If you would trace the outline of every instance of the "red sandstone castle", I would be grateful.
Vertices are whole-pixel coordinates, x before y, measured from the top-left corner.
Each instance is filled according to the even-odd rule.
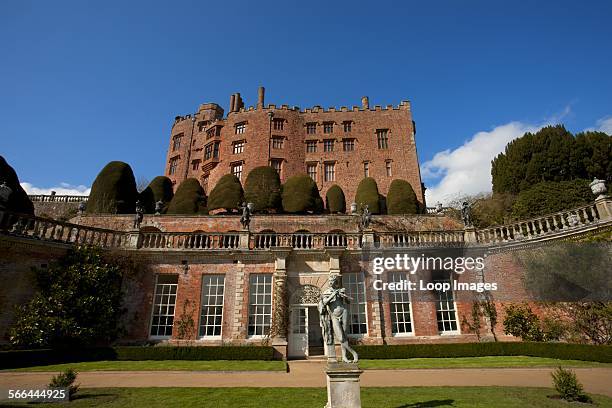
[[[386,195],[392,179],[404,179],[411,184],[420,202],[424,204],[424,189],[421,182],[415,139],[415,126],[408,101],[403,101],[397,106],[377,106],[370,108],[368,98],[363,96],[361,106],[322,109],[319,105],[302,111],[297,107],[264,105],[264,87],[259,87],[257,106],[246,108],[239,93],[231,95],[229,114],[224,118],[224,109],[214,103],[201,104],[196,114],[176,117],[172,128],[165,173],[176,185],[190,177],[198,179],[207,193],[224,174],[233,173],[244,182],[246,176],[254,167],[270,165],[277,170],[282,182],[295,174],[306,173],[316,182],[323,197],[330,186],[337,184],[343,189],[348,203],[353,202],[358,184],[363,177],[373,177],[377,182],[380,193]]]

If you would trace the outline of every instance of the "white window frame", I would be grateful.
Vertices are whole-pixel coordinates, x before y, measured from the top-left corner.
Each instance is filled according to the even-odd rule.
[[[248,309],[247,324],[247,338],[254,339],[263,338],[269,335],[269,331],[272,326],[272,317],[273,299],[272,301],[273,281],[272,274],[264,274],[254,273],[249,275]],[[258,307],[264,307],[269,306],[269,323],[266,328],[265,319],[267,313],[258,313]],[[264,323],[262,324],[258,324],[257,319],[258,316],[262,316]],[[268,304],[265,301],[266,294],[268,295],[270,300]],[[252,325],[254,328],[254,334],[250,334],[250,329]],[[259,299],[262,295],[265,302],[259,302]],[[253,326],[251,323],[251,319],[253,316],[255,320]],[[262,333],[258,334],[258,327],[262,328]],[[252,302],[252,296],[255,295],[255,303]],[[258,291],[263,286],[263,292]],[[269,288],[269,293],[266,289],[267,285]],[[265,282],[267,277],[270,282]],[[253,315],[253,308],[255,308],[255,312]],[[263,279],[263,284],[259,281]],[[253,282],[256,285],[253,287]]]
[[[239,135],[240,134],[244,134],[246,131],[247,127],[247,123],[245,122],[240,122],[235,125],[235,134]]]
[[[232,143],[232,150],[233,154],[239,154],[244,152],[245,143],[244,140],[240,140],[242,141],[236,141]]]
[[[317,181],[318,165],[314,163],[307,163],[307,167],[306,169],[307,175],[311,177],[312,180]],[[313,174],[310,173],[309,169],[312,169],[310,168],[314,169]]]
[[[174,319],[176,315],[176,303],[178,291],[178,275],[166,275],[158,274],[155,279],[155,283],[153,295],[151,315],[148,332],[149,336],[149,339],[156,340],[163,340],[172,338],[172,334],[174,323]],[[170,331],[170,335],[158,335],[160,334],[152,335],[153,323],[155,316],[159,317],[163,316],[167,318],[171,316],[172,318],[172,323]],[[160,312],[162,307],[170,307],[170,302],[162,303],[161,302],[164,296],[174,297],[173,310],[172,315],[168,314],[160,315],[162,314],[156,314],[156,309]],[[177,278],[177,283],[159,283],[159,276],[173,276]],[[160,303],[155,302],[158,295],[158,286],[162,286],[162,290],[159,294],[161,297]],[[168,289],[168,293],[164,293],[166,286]],[[159,333],[159,327],[163,326],[158,324],[158,328],[157,332]],[[172,295],[172,286],[174,286],[174,292]],[[163,325],[167,327],[167,323]]]
[[[242,176],[243,170],[243,162],[236,162],[238,163],[233,163],[230,165],[231,173],[232,174],[236,176],[240,181]],[[234,170],[238,168],[240,169],[239,172],[236,172],[236,170]],[[239,173],[239,175],[235,174],[238,173]]]
[[[454,293],[451,286],[450,292],[453,299],[452,304],[455,317],[454,321],[457,329],[455,330],[446,330],[440,331],[438,328],[438,332],[440,336],[454,335],[460,335],[460,326],[458,316],[458,312],[455,298]],[[439,311],[438,306],[445,302],[448,304],[450,302],[447,300],[441,300],[441,296],[447,297],[447,294],[449,291],[444,292],[436,291],[436,325],[437,329],[439,320],[437,315]],[[439,279],[433,281],[435,282],[448,282],[452,284],[450,276],[448,279]],[[451,309],[444,309],[439,312],[448,313]],[[442,319],[442,322],[449,321],[447,322],[452,322],[453,320],[447,319],[449,320]]]
[[[413,307],[411,292],[410,290],[403,290],[399,291],[395,290],[396,291],[389,291],[389,308],[392,337],[415,337]],[[406,300],[404,299],[400,302],[396,301],[398,295],[407,296],[407,300],[409,312],[411,332],[401,332],[394,333],[393,331],[396,325],[394,321],[394,316],[399,313],[394,313],[393,304],[402,304],[405,309]],[[393,278],[398,275],[400,280],[409,280],[410,273],[398,271],[388,271],[388,282],[399,282]]]
[[[353,298],[353,300],[349,305],[349,320],[348,324],[349,328],[349,333],[346,335],[352,338],[360,338],[367,337],[369,329],[368,314],[368,307],[366,285],[366,279],[365,275],[361,272],[354,272],[350,273],[342,273],[342,286],[347,289],[347,295]],[[363,293],[364,316],[364,320],[362,323],[360,320],[359,324],[365,323],[365,333],[352,333],[352,325],[353,307],[360,302],[354,303],[358,300],[358,296],[356,294],[349,290],[348,286],[353,282],[349,283],[347,277],[349,276],[357,276],[357,283],[360,277],[362,279]]]
[[[324,181],[327,182],[332,182],[336,181],[335,172],[335,164],[337,163],[324,163],[324,169],[323,167],[324,175]],[[328,172],[328,167],[331,167],[331,172]],[[328,177],[328,174],[331,174],[332,178]]]
[[[316,153],[317,151],[317,141],[312,140],[308,140],[307,142],[306,140],[306,153]],[[309,150],[311,146],[312,148],[313,146],[313,150]]]
[[[385,162],[386,173],[387,177],[392,177],[392,161],[389,161],[389,160]]]
[[[214,340],[222,338],[225,307],[224,308],[225,294],[225,274],[204,274],[202,277],[201,298],[200,309],[200,319],[198,329],[198,335],[200,339],[207,340]],[[221,323],[218,326],[213,320],[220,316],[216,313],[210,314],[208,309],[205,315],[204,313],[204,308],[213,308],[221,306]],[[206,333],[208,327],[213,327],[213,331],[217,325],[220,329],[218,335],[212,335],[202,334],[202,329],[204,326],[204,333]],[[215,303],[211,304],[210,299],[211,297],[216,299],[220,298],[220,305]],[[205,289],[208,299],[205,305]],[[212,325],[207,324],[212,317],[213,321]],[[213,285],[212,283],[212,278],[217,278]],[[209,285],[206,285],[206,280],[209,279]],[[219,286],[219,280],[222,279],[222,284]],[[221,288],[221,292],[219,296],[219,288]]]

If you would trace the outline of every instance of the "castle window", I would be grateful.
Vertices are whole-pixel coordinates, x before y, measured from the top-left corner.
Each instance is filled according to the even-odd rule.
[[[346,289],[347,295],[353,299],[349,305],[349,334],[354,335],[362,335],[367,333],[366,310],[365,285],[364,277],[362,273],[348,273],[346,274],[342,274],[342,284]]]
[[[178,157],[176,157],[171,159],[170,158],[169,169],[169,173],[170,175],[174,175],[176,172],[178,164]]]
[[[333,128],[334,124],[333,122],[325,122],[324,125],[324,133],[331,133],[333,132]]]
[[[241,179],[241,178],[243,170],[243,163],[241,162],[237,163],[235,163],[231,164],[231,173],[236,176],[240,181]]]
[[[214,127],[210,129],[206,132],[206,138],[207,140],[215,136],[215,127]]]
[[[276,118],[274,119],[273,120],[273,129],[276,130],[283,130],[284,126],[284,119]]]
[[[235,134],[244,134],[246,130],[247,124],[246,122],[240,122],[235,125]]]
[[[334,140],[332,139],[327,139],[325,140],[324,141],[324,152],[332,152],[334,149]]]
[[[392,323],[392,334],[397,335],[408,334],[412,333],[410,294],[409,290],[397,290],[393,291],[390,291],[390,311]],[[393,272],[389,274],[389,282],[400,282],[408,280],[408,274],[404,272]]]
[[[275,169],[279,176],[280,177],[281,177],[282,163],[282,159],[271,159],[270,163],[273,168]]]
[[[354,151],[355,139],[344,139],[343,142],[343,150],[346,151]]]
[[[180,134],[173,137],[173,151],[175,151],[179,149],[180,148],[183,135],[184,134]]]
[[[308,140],[310,141],[306,141],[306,152],[309,153],[313,153],[317,151],[317,141],[315,140]]]
[[[219,156],[219,142],[215,142],[213,145],[213,156],[214,158],[218,158]]]
[[[335,180],[335,163],[325,163],[324,168],[324,178],[326,182],[336,181]]]
[[[311,164],[307,164],[307,173],[316,183],[317,179],[317,164],[313,163]]]
[[[274,136],[272,139],[272,147],[275,149],[281,149],[283,148],[283,144],[284,138],[282,137]]]
[[[369,177],[370,172],[369,171],[369,162],[365,162],[364,165],[364,177]]]
[[[248,333],[249,336],[263,336],[268,335],[271,326],[272,310],[272,274],[250,274],[249,279],[249,302]]]
[[[244,141],[237,141],[232,144],[233,146],[233,154],[236,154],[243,153],[244,149]]]
[[[316,132],[317,123],[311,122],[313,123],[308,123],[306,124],[306,128],[307,134],[315,134]]]
[[[197,159],[192,161],[192,170],[198,170],[200,165],[201,160]]]
[[[171,337],[172,333],[178,282],[178,275],[158,275],[156,281],[154,296],[152,316],[150,330],[150,336],[154,338],[167,338]]]
[[[387,149],[388,147],[388,129],[377,129],[376,132],[378,147],[378,149]]]
[[[206,126],[207,126],[212,122],[208,120],[205,121],[200,121],[198,124],[198,128],[199,132],[202,132]]]
[[[200,337],[220,337],[222,328],[224,296],[224,289],[225,275],[203,275],[202,280],[201,309],[200,328],[199,333]]]
[[[387,161],[386,164],[386,173],[387,177],[391,177],[392,175],[392,168],[391,161]]]
[[[344,121],[343,124],[343,129],[345,133],[350,133],[352,129],[352,122],[350,121]]]

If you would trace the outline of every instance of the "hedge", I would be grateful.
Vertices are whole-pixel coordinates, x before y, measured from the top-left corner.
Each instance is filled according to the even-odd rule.
[[[87,204],[86,211],[91,214],[103,213],[118,214],[132,214],[135,210],[135,205],[138,195],[136,184],[133,172],[130,166],[126,163],[119,161],[111,161],[99,173],[93,183]]]
[[[224,209],[230,211],[238,208],[244,202],[244,192],[239,178],[232,174],[227,174],[222,176],[210,193],[208,200],[208,209],[211,210]]]
[[[274,348],[267,346],[208,346],[204,347],[180,346],[118,346],[116,347],[107,347],[83,349],[51,349],[29,350],[0,351],[0,369],[6,369],[35,366],[90,361],[115,360],[124,361],[160,360],[273,360]]]
[[[359,345],[353,346],[361,359],[395,359],[418,358],[441,358],[464,357],[497,356],[527,356],[574,360],[593,361],[605,363],[612,363],[612,346],[606,345],[595,345],[541,342],[492,342],[486,343],[419,344],[374,346]]]
[[[381,214],[380,203],[380,196],[377,185],[376,180],[370,177],[366,177],[360,181],[359,186],[358,184],[355,200],[359,208],[363,208],[366,204],[370,212],[374,214]]]
[[[186,215],[201,214],[207,214],[206,203],[206,197],[204,191],[196,178],[186,178],[179,186],[168,206],[166,213],[169,214],[182,214]]]
[[[278,172],[273,168],[269,166],[261,166],[253,169],[247,176],[244,187],[244,195],[246,203],[254,203],[254,211],[281,210],[281,184]]]
[[[416,195],[410,183],[402,179],[395,179],[391,182],[386,199],[387,207],[387,214],[417,214],[419,209]]]
[[[305,174],[300,174],[289,177],[283,186],[282,191],[282,206],[284,211],[290,213],[302,213],[310,211],[314,213],[320,213],[323,209],[323,201],[320,195],[316,184],[311,177]]]
[[[167,207],[171,201],[174,195],[172,182],[168,177],[162,176],[156,176],[150,183],[140,194],[139,198],[141,202],[145,207],[146,213],[151,214],[155,212],[155,205],[159,200],[163,201],[165,207]]]
[[[326,208],[329,212],[333,214],[338,213],[346,213],[346,207],[345,196],[343,190],[337,184],[333,184],[328,190],[326,194]]]
[[[0,184],[4,181],[12,191],[7,204],[7,210],[19,213],[34,215],[34,207],[25,190],[21,186],[18,177],[15,171],[0,154]]]

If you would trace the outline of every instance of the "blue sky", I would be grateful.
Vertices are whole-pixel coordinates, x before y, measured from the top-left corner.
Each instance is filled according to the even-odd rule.
[[[11,163],[31,191],[66,185],[89,186],[104,164],[114,159],[129,162],[137,176],[149,178],[162,174],[171,123],[175,115],[195,112],[199,103],[214,101],[227,108],[231,92],[241,92],[247,105],[255,103],[257,86],[265,85],[267,103],[296,105],[300,107],[358,105],[361,95],[369,95],[371,104],[394,104],[409,98],[417,125],[417,146],[432,201],[456,193],[473,193],[487,189],[490,158],[521,132],[559,121],[573,131],[594,128],[612,131],[612,2],[539,1],[338,2],[160,2],[4,1],[0,15],[0,114],[1,154]]]

